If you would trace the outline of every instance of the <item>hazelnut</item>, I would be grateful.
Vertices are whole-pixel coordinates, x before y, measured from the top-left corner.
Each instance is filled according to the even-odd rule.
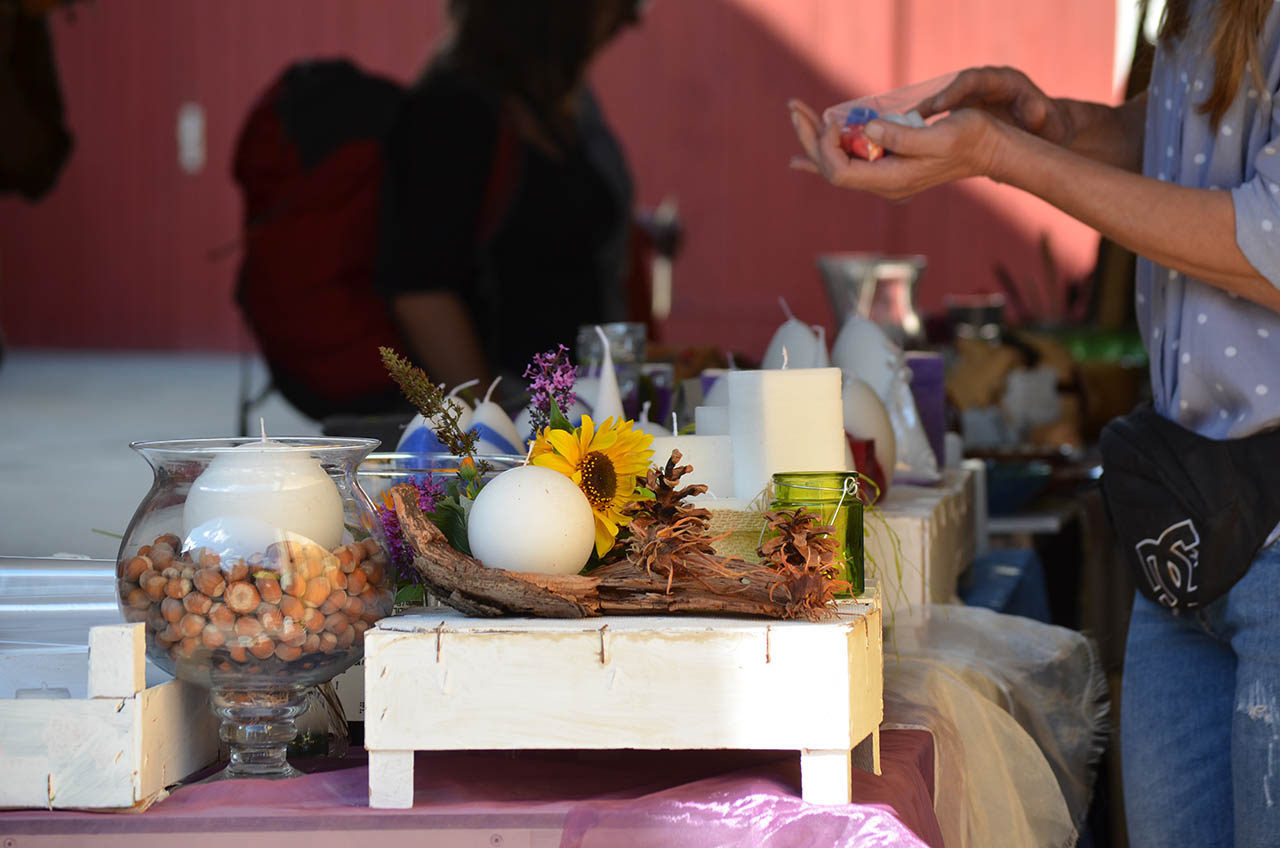
[[[179,622],[178,627],[184,637],[195,637],[200,635],[206,626],[207,622],[203,616],[192,613],[187,613]]]
[[[339,611],[344,607],[348,600],[348,595],[343,589],[335,589],[328,597],[319,609],[324,615],[329,615]]]
[[[357,568],[347,575],[348,584],[346,588],[349,595],[358,595],[363,591],[367,584],[367,577],[364,571]]]
[[[183,579],[192,580],[194,579],[196,572],[196,567],[189,565],[182,567],[180,574]]]
[[[175,534],[169,533],[156,537],[153,544],[153,548],[157,545],[166,545],[172,550],[176,551],[181,545],[181,539]]]
[[[282,591],[280,583],[274,575],[262,575],[255,580],[255,584],[262,600],[263,601],[270,604],[276,604],[280,602],[282,595]]]
[[[260,607],[259,619],[265,631],[270,635],[278,635],[283,627],[284,617],[278,608],[268,606],[264,611]]]
[[[266,659],[274,654],[276,646],[274,640],[264,634],[252,638],[248,646],[248,650],[253,656],[259,659]]]
[[[126,580],[134,582],[139,582],[143,573],[152,570],[153,562],[148,556],[135,556],[124,565],[122,577]]]
[[[325,616],[320,613],[317,609],[312,608],[306,610],[301,623],[307,630],[313,633],[323,630],[325,625]]]
[[[221,562],[221,556],[215,552],[207,548],[202,548],[196,561],[201,568],[216,568],[220,566]]]
[[[300,622],[305,610],[303,603],[297,598],[290,595],[284,595],[279,604],[279,611],[286,617],[294,620]]]
[[[182,602],[187,611],[193,613],[200,615],[204,615],[210,612],[212,605],[212,600],[207,596],[197,591],[193,591],[183,598]]]
[[[325,630],[339,635],[350,628],[350,622],[342,613],[334,613],[326,617],[324,624]]]
[[[181,570],[174,566],[168,566],[161,571],[162,575],[167,579],[177,579],[181,577]]]
[[[373,557],[382,552],[381,547],[374,538],[370,537],[363,540],[363,545],[365,553],[367,557]]]
[[[373,560],[367,560],[359,567],[365,572],[368,583],[379,585],[383,582],[384,576],[384,569],[381,564]]]
[[[230,583],[224,591],[224,602],[232,611],[242,615],[247,615],[255,612],[260,602],[260,597],[254,586],[246,582],[241,581]]]
[[[301,647],[284,644],[278,644],[275,648],[275,655],[282,660],[288,662],[298,659],[302,654]]]
[[[348,579],[346,574],[339,568],[335,566],[324,571],[323,575],[328,581],[331,587],[336,590],[345,590],[348,584]]]
[[[352,646],[355,640],[356,631],[353,628],[347,627],[336,634],[338,639],[338,648],[341,650],[346,649]]]
[[[168,567],[174,562],[176,549],[164,543],[158,543],[153,546],[149,555],[152,560],[154,567],[161,570]]]
[[[330,594],[331,588],[328,580],[322,577],[318,576],[308,580],[306,591],[302,597],[304,604],[310,607],[320,607]]]
[[[287,594],[296,598],[300,598],[306,593],[307,581],[305,577],[295,571],[290,570],[282,573],[279,583],[283,593]]]
[[[173,623],[169,623],[167,627],[156,635],[156,640],[166,646],[181,641],[183,635],[177,624]]]
[[[248,616],[243,616],[238,618],[235,624],[235,631],[239,636],[249,638],[255,637],[263,633],[263,627],[261,622],[256,618]]]
[[[211,623],[206,625],[201,634],[202,643],[205,647],[212,650],[222,647],[226,641],[226,636],[224,632]]]
[[[147,571],[141,576],[139,582],[140,587],[145,591],[150,599],[154,601],[160,601],[166,597],[165,591],[168,581],[164,576],[155,571]]]
[[[291,618],[285,618],[281,625],[278,636],[279,640],[283,643],[298,646],[303,644],[307,636],[307,632],[300,622]]]
[[[201,640],[197,637],[186,637],[171,649],[172,654],[179,659],[191,659],[201,644]]]
[[[364,611],[364,602],[358,597],[354,596],[349,598],[341,611],[354,623],[361,623],[355,621],[361,617]]]
[[[219,569],[201,569],[196,571],[193,580],[193,585],[202,593],[212,598],[220,597],[225,589],[225,581]]]
[[[323,632],[320,636],[319,650],[323,653],[331,653],[337,648],[338,640],[337,636],[331,632]]]
[[[224,565],[222,569],[226,576],[227,583],[246,580],[249,574],[249,567],[242,559],[233,559]]]
[[[160,607],[163,618],[170,623],[177,623],[187,613],[181,600],[173,598],[165,598],[161,603]]]
[[[212,605],[208,615],[210,622],[223,631],[229,631],[233,629],[235,624],[236,618],[235,614],[223,603],[216,603]]]
[[[307,637],[302,647],[303,652],[308,654],[317,652],[320,648],[321,644],[321,636],[315,633],[311,633]]]
[[[129,607],[135,610],[147,610],[151,605],[151,600],[145,591],[140,588],[135,587],[130,590],[126,597],[126,602]]]
[[[232,660],[238,663],[242,663],[247,662],[248,659],[245,647],[240,645],[232,645],[228,650],[229,655]]]
[[[168,580],[165,591],[169,598],[180,599],[192,591],[193,586],[191,579],[180,578],[172,578]]]
[[[334,551],[340,569],[345,573],[350,574],[355,570],[356,566],[355,558],[351,550],[348,546],[341,546]]]

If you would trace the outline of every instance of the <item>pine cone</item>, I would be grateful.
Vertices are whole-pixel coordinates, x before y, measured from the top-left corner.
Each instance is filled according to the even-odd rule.
[[[791,598],[790,606],[801,612],[821,608],[839,592],[848,590],[851,584],[838,578],[840,566],[837,560],[840,545],[833,526],[818,524],[819,516],[802,508],[795,510],[777,510],[765,514],[767,528],[777,533],[758,548],[757,553],[772,569],[784,575],[786,588]]]

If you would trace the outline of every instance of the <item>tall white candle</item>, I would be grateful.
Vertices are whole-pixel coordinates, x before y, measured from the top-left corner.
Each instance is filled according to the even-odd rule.
[[[841,373],[839,368],[819,368],[753,371],[734,371],[729,374],[729,422],[733,448],[734,489],[737,497],[750,499],[755,497],[777,472],[832,471],[846,469],[846,446],[841,395]]]
[[[304,537],[329,550],[341,544],[344,528],[342,501],[335,483],[306,448],[262,439],[219,454],[193,482],[183,510],[185,544],[210,547],[241,556],[263,551],[266,546],[279,539]]]

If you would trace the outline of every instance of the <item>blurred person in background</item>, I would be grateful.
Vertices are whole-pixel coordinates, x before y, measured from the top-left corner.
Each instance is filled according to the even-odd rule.
[[[435,380],[451,384],[492,374],[520,375],[534,354],[575,340],[579,325],[624,319],[627,305],[626,279],[632,242],[633,190],[626,159],[587,83],[588,68],[603,49],[644,14],[645,0],[450,0],[451,32],[410,92],[388,141],[375,285],[386,296],[417,361]]]

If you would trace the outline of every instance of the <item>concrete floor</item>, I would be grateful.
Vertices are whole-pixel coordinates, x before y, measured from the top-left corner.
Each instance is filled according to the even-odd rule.
[[[224,354],[85,352],[10,350],[0,368],[0,556],[41,556],[68,554],[114,559],[119,540],[100,531],[121,535],[152,481],[148,462],[128,447],[137,440],[234,436],[237,430],[241,357]],[[264,417],[270,435],[319,435],[319,424],[301,415],[276,394],[254,408],[252,415]],[[256,390],[266,383],[265,367],[256,359],[250,362],[251,384]]]

